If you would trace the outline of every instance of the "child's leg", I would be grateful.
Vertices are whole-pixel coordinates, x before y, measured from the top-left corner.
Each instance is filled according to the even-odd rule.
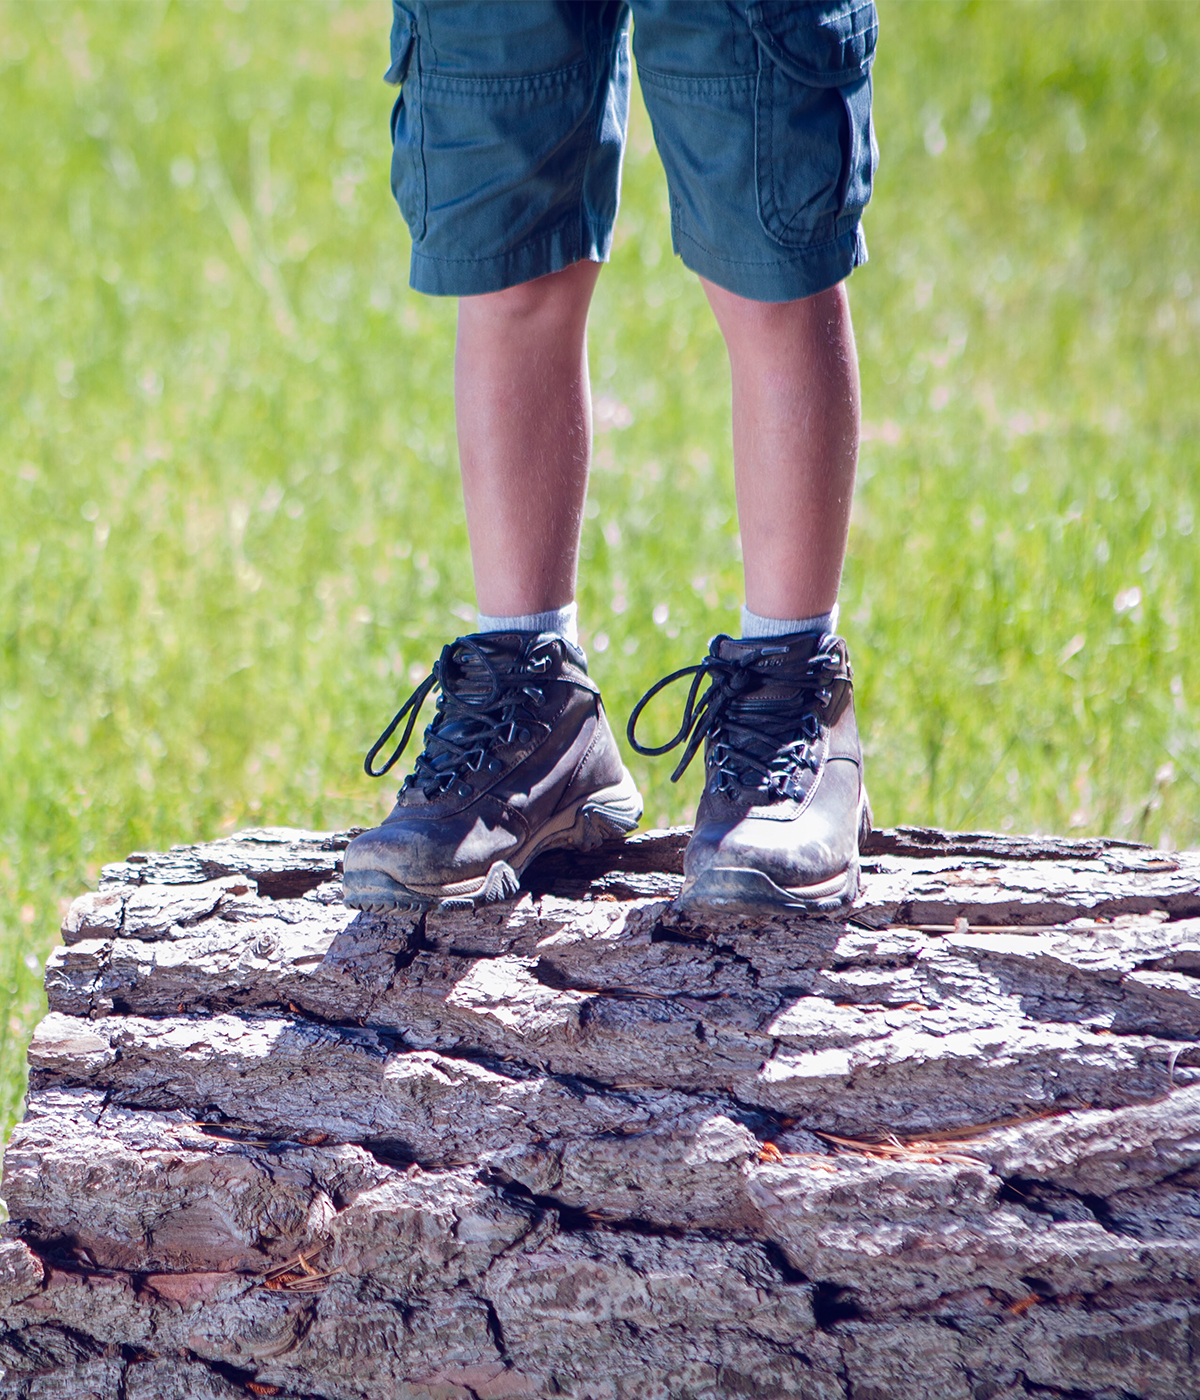
[[[860,837],[869,825],[846,642],[834,635],[834,614],[849,521],[858,436],[856,352],[842,282],[867,257],[859,219],[870,195],[876,153],[870,125],[871,72],[877,21],[870,0],[829,0],[821,5],[730,5],[727,7],[635,0],[636,23],[632,34],[646,103],[672,195],[672,241],[683,259],[702,279],[729,349],[733,383],[734,469],[743,542],[747,604],[739,638],[717,636],[699,663],[661,681],[635,708],[629,731],[636,748],[648,753],[684,745],[677,778],[704,743],[706,784],[684,861],[683,906],[774,905],[820,913],[845,905],[857,892]],[[635,743],[637,717],[670,680],[694,677],[676,739],[655,751]]]
[[[620,756],[584,656],[572,642],[574,588],[591,441],[591,419],[585,335],[587,312],[599,265],[583,261],[525,284],[460,299],[455,371],[457,420],[463,485],[480,615],[479,631],[446,646],[428,682],[411,697],[368,756],[368,771],[379,774],[392,765],[411,732],[424,695],[436,681],[442,693],[422,751],[386,822],[352,840],[344,857],[344,898],[355,907],[378,911],[413,905],[470,905],[513,895],[524,867],[543,850],[564,847],[585,848],[637,826],[643,802]],[[375,763],[407,715],[409,724],[391,758]]]
[[[704,738],[706,782],[685,859],[684,907],[778,906],[828,913],[850,902],[858,891],[859,843],[870,824],[852,696],[852,675],[844,641],[831,635],[848,530],[859,434],[859,385],[853,333],[844,285],[785,302],[754,301],[702,279],[728,348],[731,366],[735,481],[743,548],[747,606],[741,640],[718,636],[693,673],[712,682],[699,705],[686,708],[682,732],[692,729],[683,764]]]
[[[529,615],[559,608],[573,600],[583,508],[591,448],[591,414],[586,345],[587,311],[600,266],[583,260],[563,270],[505,290],[460,299],[455,370],[456,415],[464,495],[479,610],[493,616]]]
[[[801,619],[830,612],[836,602],[847,538],[859,435],[859,381],[853,332],[844,284],[801,300],[779,303],[752,301],[701,279],[729,349],[732,378],[732,418],[737,504],[742,535],[747,606],[756,614],[771,619]]]
[[[361,909],[485,902],[513,894],[524,867],[544,849],[586,847],[636,826],[643,804],[616,745],[594,681],[573,638],[573,593],[590,444],[590,406],[584,343],[587,310],[598,269],[611,244],[630,80],[623,5],[436,2],[395,5],[390,78],[403,85],[393,113],[393,188],[412,234],[412,285],[419,291],[460,297],[456,405],[465,500],[481,617],[477,631],[449,643],[367,756],[368,771],[379,776],[393,766],[415,732],[422,702],[438,689],[436,712],[388,818],[351,841],[344,858],[344,898]]]

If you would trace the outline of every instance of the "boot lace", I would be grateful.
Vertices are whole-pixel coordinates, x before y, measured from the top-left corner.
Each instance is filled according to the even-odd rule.
[[[833,699],[830,685],[842,667],[842,656],[832,647],[814,653],[799,676],[787,678],[797,687],[793,697],[765,702],[754,697],[767,681],[779,679],[761,665],[765,659],[787,653],[789,648],[766,643],[730,660],[711,652],[696,665],[685,667],[661,679],[641,698],[630,716],[627,733],[632,748],[646,756],[661,755],[685,743],[684,752],[670,779],[678,782],[704,741],[712,741],[707,756],[713,793],[730,793],[744,788],[764,790],[769,797],[798,797],[804,772],[817,770],[821,723],[819,715]],[[646,705],[663,689],[690,674],[692,678],[679,731],[663,746],[645,746],[636,739],[636,725]],[[697,699],[706,678],[709,688]]]
[[[444,647],[429,676],[418,685],[368,752],[363,766],[370,777],[382,776],[392,768],[406,748],[421,709],[431,690],[440,687],[435,716],[424,732],[424,746],[400,791],[419,786],[428,799],[452,791],[463,798],[472,792],[467,775],[482,770],[498,774],[504,766],[492,751],[496,744],[527,743],[535,727],[550,728],[535,715],[533,707],[544,703],[543,684],[553,659],[553,643],[534,644],[521,652],[515,663],[506,655],[501,666],[474,638],[462,638]],[[399,741],[382,766],[374,767],[374,761],[407,715],[407,723]]]

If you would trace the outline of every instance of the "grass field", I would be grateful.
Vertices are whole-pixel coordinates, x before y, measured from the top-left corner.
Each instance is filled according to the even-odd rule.
[[[387,188],[386,6],[378,4],[2,2],[0,6],[0,579],[0,1126],[19,1112],[24,1044],[41,1008],[40,977],[63,903],[127,850],[210,837],[244,824],[350,825],[378,818],[393,791],[362,776],[361,754],[449,636],[469,629],[472,595],[457,483],[449,377],[455,306],[407,292],[407,238]],[[854,656],[877,820],[1118,835],[1171,845],[1200,843],[1200,666],[1196,661],[1200,299],[1200,6],[1188,4],[882,2],[876,113],[883,160],[867,227],[874,260],[851,280],[864,383],[865,447],[841,616]],[[635,111],[616,249],[591,318],[598,442],[580,604],[594,670],[621,719],[649,682],[697,657],[710,633],[734,627],[740,594],[722,347],[694,281],[671,255],[663,178],[640,107]],[[672,788],[667,763],[636,762],[652,824],[688,819],[698,775]]]

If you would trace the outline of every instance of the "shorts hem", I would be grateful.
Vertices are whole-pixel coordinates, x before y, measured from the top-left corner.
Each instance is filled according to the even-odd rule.
[[[751,262],[725,258],[706,248],[673,223],[672,234],[676,252],[689,269],[726,290],[751,300],[766,302],[787,302],[818,294],[841,282],[857,267],[869,261],[865,236],[860,223],[831,241],[792,252],[774,262]]]
[[[583,233],[577,219],[572,219],[516,248],[491,257],[469,258],[440,258],[413,247],[410,262],[410,286],[419,293],[447,296],[468,296],[500,291],[561,270],[579,261],[608,262],[612,235],[603,240]]]

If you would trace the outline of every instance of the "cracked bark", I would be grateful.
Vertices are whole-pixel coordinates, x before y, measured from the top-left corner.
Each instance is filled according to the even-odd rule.
[[[673,909],[686,833],[661,833],[534,867],[519,901],[473,914],[366,917],[340,904],[339,858],[348,836],[276,830],[129,858],[72,906],[46,977],[51,1010],[31,1045],[29,1109],[5,1156],[4,1191],[11,1217],[0,1251],[1,1400],[213,1400],[263,1393],[295,1400],[498,1400],[512,1396],[615,1400],[749,1396],[806,1400],[1013,1400],[1031,1395],[1192,1400],[1200,1341],[1200,853],[1169,855],[1132,844],[898,830],[873,836],[860,899],[847,919],[684,920]]]

